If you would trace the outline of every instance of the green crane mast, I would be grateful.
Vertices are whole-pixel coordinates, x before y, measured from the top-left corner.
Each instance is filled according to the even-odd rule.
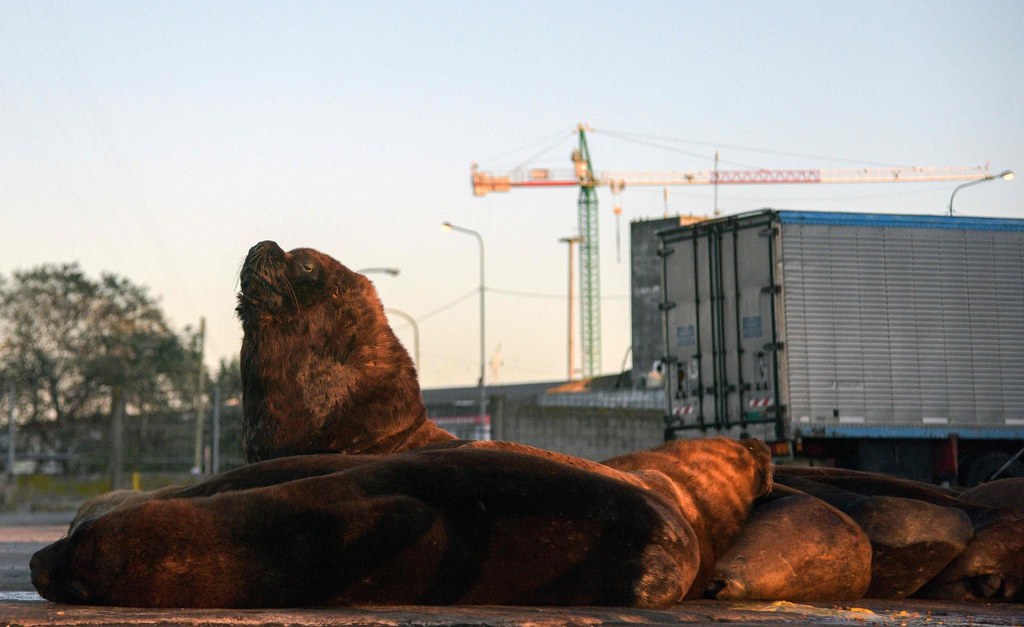
[[[580,242],[579,249],[580,301],[582,364],[582,373],[585,378],[599,375],[601,368],[601,307],[598,202],[593,169],[586,138],[586,129],[581,123],[578,127],[579,147],[573,154],[576,175],[580,188],[577,205]]]

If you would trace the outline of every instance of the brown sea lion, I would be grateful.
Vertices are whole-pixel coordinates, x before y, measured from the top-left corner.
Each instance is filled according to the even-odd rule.
[[[240,362],[243,386],[243,454],[248,462],[287,455],[333,452],[358,453],[384,453],[411,449],[455,438],[427,418],[413,362],[389,326],[380,301],[371,282],[329,256],[307,247],[285,252],[275,243],[267,240],[250,248],[241,270],[237,312],[244,328]]]
[[[891,496],[869,496],[851,492],[805,478],[786,475],[778,482],[821,499],[848,515],[866,534],[871,544],[871,577],[866,596],[873,598],[904,598],[912,594],[928,582],[963,551],[973,536],[973,529],[969,516],[959,508],[936,505],[922,500]]]
[[[486,453],[514,453],[544,460],[569,472],[600,476],[640,490],[671,510],[666,525],[675,525],[676,537],[694,538],[690,520],[701,528],[700,542],[676,543],[672,560],[685,566],[692,559],[701,564],[701,580],[683,589],[691,596],[698,596],[705,586],[715,554],[728,545],[755,497],[771,486],[771,463],[767,448],[761,441],[741,443],[723,439],[671,443],[654,450],[636,453],[605,465],[512,443],[461,442],[427,422],[409,358],[386,325],[379,302],[368,281],[326,256],[306,248],[284,253],[272,242],[253,247],[243,268],[239,312],[245,332],[242,355],[249,459],[304,454],[266,461],[218,477],[192,488],[158,492],[154,501],[202,503],[208,497],[234,502],[236,515],[245,516],[254,491],[289,486],[304,477],[323,477],[340,464],[349,478],[376,473],[377,464],[393,462],[372,454],[420,448],[422,453],[452,454],[453,446]],[[101,530],[154,506],[143,498],[113,498],[87,509],[91,514],[77,524],[73,537],[97,524]],[[399,369],[388,373],[405,382],[395,388],[376,387],[375,376],[364,382],[359,376],[379,365],[382,356]],[[59,571],[71,557],[65,550],[47,562]],[[452,485],[452,502],[459,502],[467,488]],[[365,454],[361,455],[304,455],[320,450]],[[288,368],[278,368],[275,355],[286,355]],[[707,489],[716,481],[729,486],[729,490]],[[260,548],[246,545],[242,551],[258,556]],[[383,401],[397,393],[399,402],[389,404]],[[594,535],[584,529],[579,541]],[[556,585],[548,593],[564,595]],[[529,480],[513,474],[511,481]],[[414,397],[404,393],[415,388]]]
[[[147,496],[154,500],[201,500],[208,497],[289,484],[301,479],[330,476],[340,471],[351,477],[376,472],[374,465],[390,459],[412,455],[451,454],[455,449],[497,455],[495,462],[523,457],[536,458],[566,471],[565,483],[582,473],[618,482],[651,495],[670,511],[665,523],[679,525],[675,534],[692,540],[675,546],[685,551],[672,557],[681,563],[693,559],[694,575],[684,591],[692,598],[699,595],[707,585],[706,575],[697,582],[696,567],[713,563],[713,555],[731,542],[754,498],[770,489],[771,465],[767,447],[760,441],[739,442],[723,438],[672,442],[653,450],[631,454],[619,469],[587,460],[511,442],[446,442],[409,453],[385,455],[348,455],[330,454],[291,456],[264,461],[223,473],[195,486],[162,490]],[[130,498],[101,501],[115,504],[106,519],[95,515],[72,524],[72,536],[91,521],[114,519],[144,505],[147,497],[129,494]],[[450,498],[454,503],[465,497],[466,486],[453,484]],[[572,506],[563,500],[573,498],[569,489],[551,507]],[[511,467],[507,479],[518,482],[529,481],[529,477],[517,476]],[[448,459],[424,457],[424,472],[429,472],[429,461]],[[588,527],[578,529],[581,538],[592,534]],[[320,503],[327,497],[310,493],[309,497]],[[52,562],[69,559],[67,554],[59,554]],[[712,489],[714,485],[728,485],[730,490]],[[702,531],[699,540],[693,531],[694,525]],[[526,526],[522,532],[531,533],[533,528]],[[237,503],[249,502],[239,495]],[[259,552],[258,548],[248,547],[248,552]],[[531,491],[532,487],[524,484],[522,490]],[[472,480],[467,477],[462,480],[468,485]],[[700,481],[692,480],[699,471]],[[399,603],[399,598],[384,602]],[[265,524],[277,524],[269,518]]]
[[[382,459],[382,455],[352,455],[323,454],[284,457],[248,465],[221,473],[193,486],[172,486],[150,491],[118,490],[102,494],[85,501],[78,509],[69,527],[69,534],[73,533],[78,526],[95,519],[113,510],[133,507],[151,499],[192,498],[215,495],[220,493],[275,485],[298,479],[320,476],[360,466]]]
[[[727,600],[844,601],[862,598],[870,583],[872,550],[867,536],[852,519],[818,498],[777,486],[772,490],[775,498],[756,504],[732,545],[715,562],[713,579],[705,594],[708,598]]]
[[[967,514],[973,527],[973,537],[964,550],[930,581],[913,594],[914,597],[956,601],[1024,601],[1024,511],[1012,508],[994,508],[975,504],[951,495],[951,491],[929,485],[869,472],[846,470],[824,470],[778,466],[777,481],[785,483],[789,477],[812,478],[816,481],[861,494],[875,496],[889,496],[916,499],[936,505],[960,509]]]
[[[750,512],[754,499],[771,491],[773,467],[768,447],[760,440],[731,440],[724,438],[708,438],[670,441],[657,448],[636,452],[606,460],[603,464],[613,469],[654,476],[647,480],[650,488],[669,494],[693,528],[701,549],[700,571],[687,598],[699,598],[711,581],[715,562],[722,553],[733,541]],[[668,481],[655,482],[662,476]]]
[[[82,523],[67,537],[36,553],[31,562],[33,583],[42,596],[55,602],[164,607],[251,607],[370,604],[481,604],[670,606],[682,599],[696,574],[699,558],[694,534],[675,509],[650,490],[539,457],[505,451],[459,448],[401,454],[368,460],[348,470],[256,488],[226,490],[209,497],[149,499]],[[250,478],[262,479],[270,474],[251,473]]]
[[[455,445],[453,435],[432,425],[426,418],[411,361],[388,327],[379,299],[368,281],[325,254],[304,247],[285,254],[274,242],[262,242],[251,249],[242,268],[238,312],[243,324],[244,437],[248,459],[264,459],[281,455],[330,451],[346,453],[394,452],[422,447]],[[718,471],[697,472],[689,459],[698,449],[672,445],[606,462],[608,466],[630,471],[653,470],[666,475],[651,480],[685,509],[686,518],[701,528],[702,568],[699,586],[708,582],[715,554],[735,535],[755,496],[770,487],[770,459],[763,444],[749,444],[747,453],[756,452],[758,460],[731,458],[739,466],[722,465],[724,483],[731,486],[734,473],[747,473],[735,483],[735,492],[707,490],[693,498],[691,486],[700,486]],[[370,367],[389,367],[386,378],[398,382],[394,389],[383,390],[372,387],[383,375]],[[382,404],[379,398],[398,395],[398,404]],[[382,423],[399,436],[380,437]],[[355,394],[352,390],[361,384],[369,389],[365,394]],[[321,399],[313,408],[302,400],[307,398]],[[720,518],[721,524],[711,525],[712,517]],[[315,375],[295,376],[310,369]],[[492,447],[493,443],[478,443],[473,446]],[[532,448],[533,454],[552,455]],[[560,462],[576,464],[560,455]],[[752,479],[751,472],[766,476]]]
[[[971,503],[993,507],[1009,507],[1019,509],[1024,509],[1024,477],[1011,477],[996,480],[973,487],[960,494],[958,498]]]

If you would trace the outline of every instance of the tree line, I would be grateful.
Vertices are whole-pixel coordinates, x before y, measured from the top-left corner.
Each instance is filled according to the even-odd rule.
[[[0,277],[0,378],[4,415],[13,401],[18,427],[36,435],[37,445],[59,452],[69,444],[59,441],[63,432],[79,423],[108,424],[116,431],[119,421],[155,416],[182,415],[196,412],[197,390],[205,390],[204,406],[210,408],[213,389],[229,402],[240,397],[241,387],[237,358],[221,361],[216,374],[201,368],[201,333],[190,325],[179,331],[171,327],[157,301],[146,288],[114,273],[102,273],[97,280],[86,275],[77,263],[46,264]]]

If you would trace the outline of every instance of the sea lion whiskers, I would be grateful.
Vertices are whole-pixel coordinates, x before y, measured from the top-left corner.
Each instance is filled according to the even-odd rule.
[[[262,284],[262,288],[277,293],[290,300],[297,314],[301,315],[302,311],[297,294],[285,268],[288,260],[286,252],[281,264],[277,264],[273,258],[270,249],[260,249],[250,253],[252,256],[243,261],[242,267],[239,272],[239,281],[242,293],[252,302],[252,296],[247,293],[247,286],[243,276],[246,269],[246,261],[248,261],[249,273],[249,279],[258,278]]]

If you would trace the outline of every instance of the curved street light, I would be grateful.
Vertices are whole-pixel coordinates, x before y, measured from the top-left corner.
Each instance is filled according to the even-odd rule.
[[[477,239],[479,245],[480,265],[479,289],[480,299],[480,320],[479,324],[480,334],[480,371],[479,378],[480,400],[480,419],[483,420],[487,414],[485,371],[486,360],[485,355],[485,290],[484,257],[484,245],[482,237],[477,231],[455,225],[447,221],[442,224],[442,230],[446,232],[458,232],[473,236]]]
[[[408,314],[399,310],[391,308],[383,308],[386,314],[394,315],[401,318],[411,325],[413,332],[414,354],[414,364],[418,374],[420,370],[420,350],[419,331],[417,322]]]
[[[357,272],[361,274],[376,273],[385,273],[391,276],[397,276],[400,274],[400,270],[398,268],[390,267],[371,267],[357,270]]]
[[[989,175],[983,178],[965,183],[958,186],[954,189],[951,195],[948,208],[949,216],[953,216],[953,201],[956,194],[962,188],[990,181],[998,178],[1007,181],[1011,180],[1015,177],[1015,173],[1011,170],[1006,170],[994,175]]]

